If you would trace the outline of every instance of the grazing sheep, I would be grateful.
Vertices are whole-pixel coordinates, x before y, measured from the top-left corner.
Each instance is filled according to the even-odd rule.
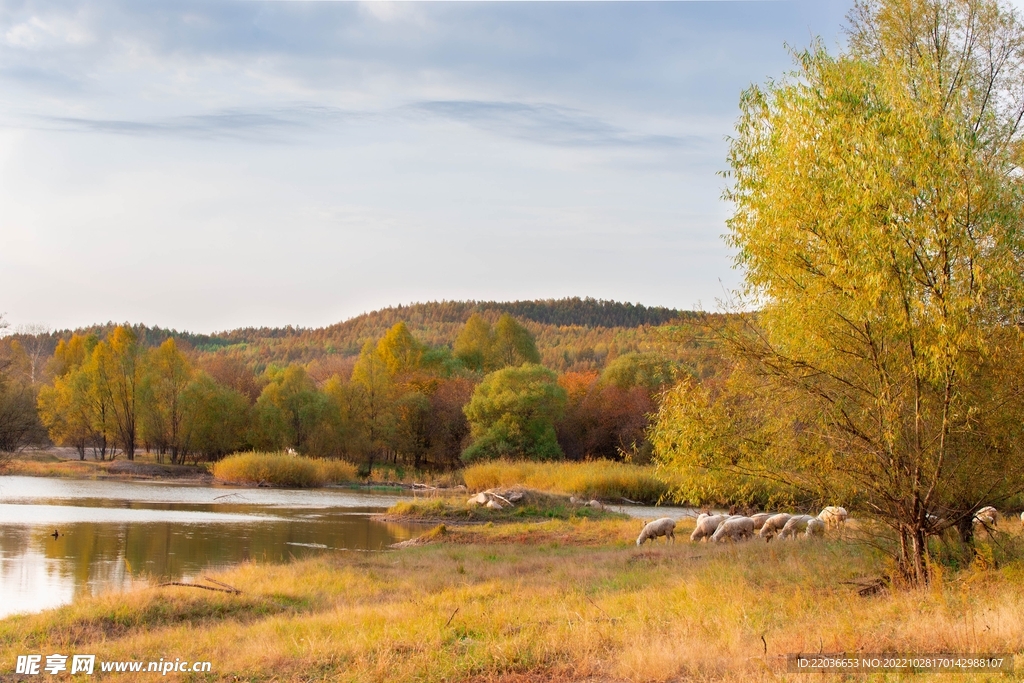
[[[749,517],[754,521],[754,530],[756,531],[760,530],[768,519],[773,516],[773,513],[757,513]]]
[[[822,521],[827,529],[838,528],[844,525],[848,517],[848,514],[845,508],[837,506],[827,506],[818,514],[818,519]]]
[[[666,517],[647,523],[643,528],[636,542],[636,546],[641,546],[647,539],[653,540],[660,536],[666,536],[666,544],[670,538],[674,544],[674,529],[676,524],[675,520]]]
[[[795,537],[798,532],[805,531],[808,523],[811,520],[816,518],[810,515],[797,515],[791,517],[787,522],[778,536],[781,540],[788,537]]]
[[[987,506],[977,511],[973,518],[974,525],[979,526],[991,536],[1000,516],[997,510],[991,506]]]
[[[720,542],[726,539],[736,541],[753,536],[754,526],[754,522],[751,518],[740,516],[731,516],[719,525],[714,534],[710,537],[710,542]]]
[[[784,513],[780,513],[772,516],[763,523],[759,533],[759,537],[764,539],[769,540],[780,531],[782,530],[791,517],[791,515]]]
[[[717,530],[718,526],[729,518],[725,515],[708,515],[698,521],[696,527],[690,537],[691,541],[696,542],[710,537]]]
[[[974,521],[988,526],[994,526],[998,521],[1000,516],[997,510],[991,506],[986,506],[977,511],[974,516]]]
[[[805,534],[807,538],[814,536],[824,536],[826,528],[826,523],[819,518],[813,518],[807,522]]]

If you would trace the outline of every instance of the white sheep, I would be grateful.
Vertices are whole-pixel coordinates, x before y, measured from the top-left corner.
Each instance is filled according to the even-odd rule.
[[[782,530],[791,517],[791,515],[784,513],[778,513],[768,518],[763,524],[759,533],[759,537],[764,539],[769,540],[777,533]]]
[[[838,506],[827,506],[818,514],[818,519],[822,521],[827,529],[838,528],[844,525],[848,517],[848,514],[845,508]]]
[[[707,515],[702,518],[698,518],[698,522],[690,538],[692,542],[697,542],[707,538],[714,534],[720,524],[727,519],[727,515]]]
[[[816,518],[810,515],[795,515],[788,520],[778,536],[781,540],[788,537],[795,537],[797,533],[806,530],[807,525],[811,520]]]
[[[991,506],[986,506],[977,511],[973,518],[973,523],[986,531],[990,536],[998,521],[1000,516],[997,510]]]
[[[743,518],[743,516],[729,514],[731,515],[723,515],[724,519],[720,521],[716,527],[714,532],[708,539],[708,540],[716,543],[721,536],[722,527],[730,520]]]
[[[671,539],[673,543],[675,539],[674,534],[674,530],[676,523],[674,519],[666,517],[655,520],[645,525],[636,541],[636,545],[640,546],[649,539],[653,540],[660,536],[666,536],[666,543]]]
[[[974,518],[975,522],[982,523],[991,526],[995,525],[998,521],[1000,516],[997,510],[991,506],[987,506],[980,509],[975,513]]]
[[[805,533],[806,537],[819,536],[824,536],[826,528],[826,523],[819,518],[813,518],[807,522]]]
[[[754,530],[757,531],[761,529],[766,521],[773,516],[773,513],[766,513],[762,512],[749,516],[754,522]]]
[[[726,539],[736,541],[753,536],[754,526],[754,522],[751,518],[740,516],[732,516],[720,524],[710,539],[710,542],[720,542]]]

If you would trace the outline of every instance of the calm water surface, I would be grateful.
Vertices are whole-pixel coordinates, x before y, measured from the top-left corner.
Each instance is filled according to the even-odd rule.
[[[0,476],[0,617],[19,612],[33,612],[65,604],[79,596],[127,588],[155,581],[196,579],[206,571],[220,569],[246,560],[281,562],[317,553],[376,550],[422,533],[422,526],[376,522],[369,517],[400,500],[399,496],[328,489],[308,490],[247,489],[141,482],[82,481],[32,477]]]

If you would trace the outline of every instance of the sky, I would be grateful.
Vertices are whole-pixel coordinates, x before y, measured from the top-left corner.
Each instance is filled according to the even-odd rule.
[[[722,237],[730,208],[721,198],[727,146],[743,88],[784,74],[793,65],[787,45],[801,49],[818,35],[831,50],[840,45],[849,0],[740,0],[656,2],[260,2],[208,0],[0,1],[0,311],[12,327],[37,323],[59,330],[112,320],[207,332],[247,326],[324,326],[384,306],[445,299],[508,300],[581,296],[708,311],[740,281]]]

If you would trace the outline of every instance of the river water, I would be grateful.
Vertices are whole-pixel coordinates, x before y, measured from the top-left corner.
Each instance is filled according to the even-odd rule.
[[[330,489],[308,490],[246,489],[147,482],[84,481],[36,477],[0,476],[0,617],[19,612],[34,612],[68,603],[80,596],[163,581],[194,580],[204,573],[246,561],[281,562],[317,553],[345,551],[375,551],[422,533],[424,526],[378,522],[370,518],[401,499],[396,495]]]

